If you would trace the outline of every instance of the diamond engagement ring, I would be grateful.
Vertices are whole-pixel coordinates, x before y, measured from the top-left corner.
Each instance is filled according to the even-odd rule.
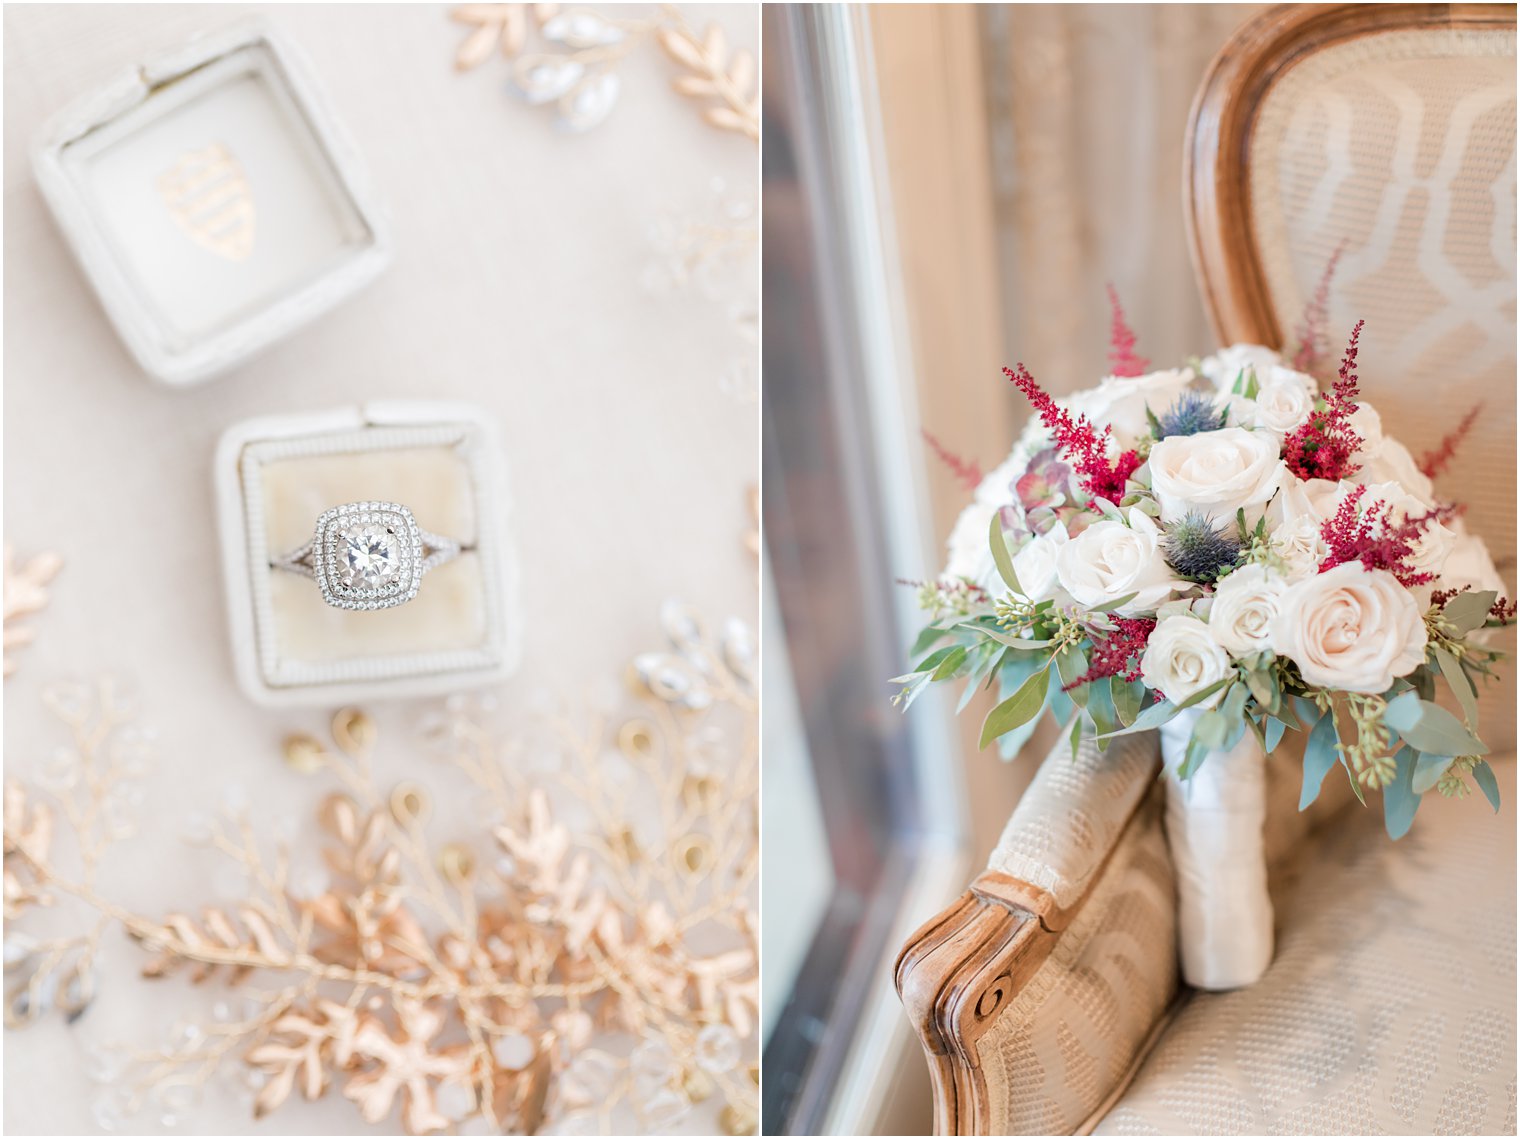
[[[416,597],[423,573],[456,557],[465,547],[456,541],[420,529],[408,507],[396,503],[360,502],[330,508],[317,519],[313,539],[291,553],[272,559],[271,566],[315,578],[326,604],[345,610],[372,610],[398,606]]]

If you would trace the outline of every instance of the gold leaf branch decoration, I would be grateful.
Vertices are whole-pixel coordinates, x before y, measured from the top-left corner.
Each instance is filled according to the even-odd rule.
[[[283,750],[291,768],[337,784],[316,810],[324,869],[303,874],[286,841],[259,834],[244,807],[232,806],[194,837],[232,861],[246,886],[240,901],[150,919],[103,896],[91,871],[67,873],[55,851],[59,821],[89,829],[87,814],[38,802],[31,788],[7,784],[5,810],[7,917],[66,896],[95,911],[91,945],[115,922],[148,952],[144,977],[185,979],[243,993],[241,1013],[226,1008],[161,1049],[127,1049],[109,1094],[123,1119],[151,1102],[176,1114],[228,1072],[261,1116],[296,1096],[315,1100],[337,1088],[368,1124],[396,1115],[417,1135],[473,1124],[533,1134],[549,1123],[599,1131],[669,1130],[701,1102],[720,1096],[722,1126],[737,1134],[752,1131],[757,1117],[757,711],[749,634],[733,622],[713,639],[692,613],[670,606],[664,614],[668,645],[632,663],[640,710],[623,716],[544,713],[528,728],[502,733],[481,702],[453,700],[424,726],[427,745],[494,817],[485,836],[437,845],[427,833],[433,795],[416,782],[383,787],[375,773],[380,736],[370,716],[353,709],[336,714],[328,738],[292,735]]]
[[[556,4],[476,4],[452,8],[450,18],[470,29],[455,53],[455,70],[473,71],[495,55],[511,61],[514,87],[530,104],[556,107],[562,123],[573,131],[586,131],[604,121],[619,100],[621,85],[617,67],[652,35],[664,51],[684,72],[672,82],[675,90],[701,108],[703,121],[720,130],[759,140],[759,100],[755,58],[747,49],[730,52],[723,31],[714,24],[699,38],[676,7],[666,4],[654,18],[632,19],[580,7],[566,8]]]
[[[726,38],[721,28],[714,24],[699,38],[676,9],[667,6],[667,24],[658,31],[659,42],[668,57],[688,72],[673,80],[673,87],[681,95],[708,103],[703,112],[704,120],[718,129],[737,133],[758,141],[760,112],[754,55],[742,49],[729,53]]]
[[[3,671],[6,678],[13,674],[18,665],[12,653],[30,644],[35,639],[35,630],[22,622],[24,618],[37,613],[47,605],[49,598],[48,585],[62,568],[62,559],[55,553],[41,553],[22,564],[17,562],[13,548],[7,543],[4,547],[3,582],[4,633],[3,638],[4,652]]]
[[[24,1027],[54,1008],[71,1021],[84,1014],[95,994],[96,960],[112,915],[98,909],[82,931],[39,938],[17,928],[16,923],[35,907],[54,907],[61,895],[88,896],[94,892],[98,871],[113,846],[135,833],[129,815],[132,782],[147,773],[150,734],[134,725],[135,704],[118,681],[105,677],[92,686],[71,683],[50,685],[41,694],[45,705],[68,730],[69,743],[58,748],[38,773],[46,795],[29,789],[17,778],[6,779],[4,794],[4,861],[5,971],[8,977],[4,1023],[9,1028]],[[62,862],[58,839],[63,831],[73,838],[70,856],[78,869],[74,880],[63,884],[54,868]]]

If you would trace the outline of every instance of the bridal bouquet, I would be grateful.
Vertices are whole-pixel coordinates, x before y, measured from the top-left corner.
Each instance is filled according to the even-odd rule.
[[[1363,324],[1357,323],[1336,376],[1325,389],[1305,370],[1308,351],[1289,362],[1267,348],[1240,344],[1173,370],[1148,371],[1115,299],[1112,373],[1096,387],[1056,401],[1022,365],[1004,371],[1037,413],[1005,461],[984,478],[961,463],[975,496],[953,529],[945,573],[918,587],[929,621],[916,641],[898,701],[904,707],[933,683],[965,680],[962,709],[980,687],[996,687],[1001,697],[981,727],[982,747],[997,739],[1006,758],[1018,750],[1046,710],[1069,729],[1073,754],[1081,741],[1159,728],[1179,800],[1191,810],[1262,811],[1261,760],[1291,730],[1306,732],[1301,809],[1314,800],[1332,767],[1342,766],[1359,799],[1380,790],[1389,834],[1406,833],[1423,793],[1467,794],[1469,777],[1498,809],[1498,790],[1479,731],[1476,687],[1499,654],[1484,645],[1484,629],[1507,623],[1516,615],[1486,548],[1432,483],[1476,417],[1475,411],[1434,452],[1419,459],[1381,429],[1378,413],[1359,393],[1356,359]],[[1453,692],[1458,715],[1435,702],[1441,685]]]

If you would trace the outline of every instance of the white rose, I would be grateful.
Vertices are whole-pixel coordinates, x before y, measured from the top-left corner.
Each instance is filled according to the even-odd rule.
[[[1035,602],[1055,599],[1060,585],[1056,567],[1057,556],[1060,549],[1068,543],[1069,537],[1065,526],[1057,522],[1046,534],[1033,536],[1013,558],[1014,572],[1028,599]]]
[[[1293,522],[1301,518],[1308,518],[1319,524],[1334,514],[1346,492],[1356,484],[1322,479],[1301,479],[1290,471],[1285,470],[1280,481],[1279,490],[1266,511],[1269,527],[1273,529]]]
[[[1231,665],[1225,650],[1214,638],[1209,625],[1191,616],[1175,615],[1160,621],[1150,636],[1141,660],[1141,675],[1145,686],[1162,691],[1173,703],[1181,703],[1196,693],[1230,675]],[[1222,689],[1196,706],[1209,709],[1218,703],[1223,694]]]
[[[1209,610],[1208,624],[1219,644],[1233,656],[1242,657],[1271,649],[1271,623],[1278,613],[1282,597],[1289,584],[1284,577],[1258,564],[1249,564],[1238,569],[1219,581]]]
[[[1222,392],[1228,392],[1242,370],[1255,370],[1259,379],[1265,369],[1282,361],[1280,354],[1264,346],[1242,343],[1223,348],[1214,355],[1203,359],[1200,364],[1201,372]]]
[[[1194,375],[1188,368],[1155,372],[1136,377],[1107,377],[1094,389],[1074,394],[1061,401],[1061,405],[1076,415],[1085,415],[1100,429],[1105,425],[1111,427],[1114,440],[1121,450],[1132,448],[1140,439],[1150,434],[1150,425],[1146,413],[1147,408],[1159,417],[1172,406],[1193,381]]]
[[[1115,611],[1127,617],[1152,610],[1174,592],[1187,588],[1189,583],[1177,579],[1163,557],[1160,527],[1136,507],[1128,511],[1128,525],[1110,518],[1092,524],[1057,550],[1056,566],[1059,583],[1077,603],[1091,608],[1132,593],[1137,596]]]
[[[1386,571],[1368,571],[1359,563],[1347,563],[1293,584],[1283,596],[1279,613],[1272,626],[1271,639],[1276,651],[1296,662],[1306,684],[1321,688],[1362,693],[1382,693],[1396,677],[1407,675],[1424,662],[1427,636],[1419,606],[1408,590]]]
[[[1266,433],[1231,428],[1185,436],[1171,436],[1153,445],[1148,462],[1153,489],[1161,506],[1163,521],[1174,522],[1194,510],[1207,514],[1216,524],[1234,522],[1237,510],[1244,508],[1249,521],[1254,521],[1277,490],[1284,470],[1276,440]]]
[[[1292,582],[1317,573],[1319,566],[1329,554],[1329,549],[1321,534],[1321,522],[1309,516],[1303,515],[1273,528],[1269,535],[1273,551],[1283,563],[1283,572],[1288,581]]]
[[[1282,439],[1309,419],[1319,394],[1317,385],[1313,377],[1282,366],[1273,366],[1258,374],[1259,389],[1254,399],[1255,412],[1253,425],[1274,435],[1280,443]]]
[[[1359,447],[1359,452],[1369,454],[1375,451],[1384,439],[1380,415],[1369,402],[1361,401],[1349,419],[1350,426],[1362,441]]]
[[[1357,453],[1357,461],[1361,464],[1354,476],[1354,482],[1365,485],[1376,483],[1396,483],[1428,507],[1436,501],[1432,480],[1419,469],[1408,449],[1396,439],[1384,436],[1374,449],[1368,451],[1365,447]]]
[[[1428,573],[1435,577],[1440,577],[1446,559],[1456,544],[1457,534],[1443,522],[1431,519],[1421,526],[1418,533],[1410,542],[1410,551],[1404,563],[1418,573]],[[1428,506],[1398,484],[1392,483],[1368,484],[1359,506],[1365,510],[1380,501],[1388,504],[1387,523],[1391,526],[1398,526],[1413,517],[1420,517],[1428,512]]]
[[[999,511],[997,507],[974,501],[962,511],[949,537],[945,575],[952,578],[963,577],[999,596],[1003,591],[1003,584],[992,557],[989,537],[992,517]]]
[[[1496,567],[1489,551],[1482,539],[1468,531],[1464,521],[1455,518],[1451,524],[1453,535],[1452,547],[1442,568],[1440,584],[1442,588],[1460,590],[1465,587],[1476,591],[1493,590],[1502,596],[1508,596],[1508,587]]]

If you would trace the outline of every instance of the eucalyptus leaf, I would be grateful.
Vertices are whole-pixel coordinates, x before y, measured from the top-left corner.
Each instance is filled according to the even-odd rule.
[[[1012,556],[1004,533],[1000,512],[995,512],[991,518],[989,540],[992,556],[999,573],[1006,585],[1015,593],[1022,597],[1027,596],[1020,585],[1013,567]]]
[[[916,657],[932,648],[936,643],[946,635],[946,630],[930,625],[921,630],[909,651],[908,655],[910,659]]]
[[[956,646],[939,664],[933,673],[931,679],[936,682],[950,678],[959,670],[966,660],[969,650],[964,646]]]
[[[1176,705],[1179,710],[1196,706],[1227,685],[1234,683],[1234,676],[1228,676],[1211,684],[1200,690]]]
[[[1462,708],[1467,727],[1476,732],[1478,725],[1478,712],[1476,704],[1476,694],[1473,686],[1455,658],[1444,648],[1435,648],[1434,654],[1443,676]]]
[[[1144,697],[1144,687],[1141,681],[1126,681],[1117,675],[1110,679],[1110,697],[1120,724],[1125,727],[1132,725],[1139,713]]]
[[[1312,729],[1306,744],[1303,765],[1303,779],[1299,807],[1301,812],[1315,801],[1320,791],[1324,778],[1335,764],[1338,756],[1336,748],[1338,740],[1333,713],[1326,711]]]
[[[1107,613],[1112,612],[1131,602],[1138,596],[1138,592],[1133,592],[1091,608],[1087,612],[1094,613]]]
[[[1460,593],[1447,602],[1443,609],[1443,618],[1461,633],[1466,633],[1483,625],[1497,597],[1496,591],[1471,591]]]
[[[1228,718],[1218,709],[1213,709],[1202,714],[1197,720],[1192,737],[1196,741],[1202,744],[1211,750],[1222,750],[1230,725]]]
[[[1069,739],[1070,743],[1072,761],[1075,762],[1078,754],[1082,735],[1082,716],[1073,717]]]
[[[937,670],[941,663],[958,652],[964,653],[964,646],[954,645],[949,645],[937,650],[919,662],[914,668],[914,673],[922,673],[926,672],[932,674]]]
[[[1428,754],[1423,752],[1416,752],[1414,769],[1412,777],[1412,789],[1415,794],[1423,794],[1433,789],[1450,766],[1454,757]]]
[[[999,668],[997,674],[999,701],[1006,699],[1031,676],[1044,670],[1046,661],[1030,654],[1009,654]]]
[[[1156,728],[1167,722],[1179,711],[1197,705],[1233,681],[1233,677],[1226,677],[1202,689],[1185,700],[1175,704],[1170,701],[1158,701],[1142,712],[1130,726],[1102,734],[1098,737],[1100,741]]]
[[[1088,666],[1087,655],[1076,645],[1066,645],[1055,657],[1055,663],[1062,687],[1073,703],[1082,707],[1086,707],[1088,683],[1071,688],[1075,681],[1086,673]]]
[[[1074,715],[1079,713],[1079,709],[1072,699],[1072,695],[1062,690],[1062,685],[1059,675],[1054,668],[1048,672],[1049,680],[1049,688],[1047,706],[1053,719],[1059,724],[1064,724]]]
[[[1279,709],[1281,696],[1275,671],[1269,668],[1245,672],[1245,680],[1252,696],[1263,710],[1274,713]]]
[[[1399,839],[1409,830],[1420,802],[1420,796],[1413,790],[1412,782],[1415,766],[1415,753],[1409,747],[1403,747],[1395,754],[1396,772],[1393,780],[1383,788],[1385,827],[1390,837],[1395,840]]]
[[[1384,723],[1399,733],[1405,741],[1418,750],[1435,754],[1472,755],[1486,754],[1490,749],[1466,728],[1454,715],[1430,701],[1421,699],[1415,692],[1406,692],[1389,702],[1383,716]]]
[[[901,711],[906,712],[921,693],[929,688],[930,674],[924,673],[919,673],[908,676],[892,683],[904,683],[904,689],[899,698],[898,705]]]
[[[1089,694],[1086,706],[1088,714],[1093,722],[1096,735],[1117,729],[1120,725],[1118,715],[1113,702],[1111,686],[1099,680],[1088,685]]]
[[[1019,651],[1032,651],[1048,648],[1052,642],[1047,639],[1032,638],[1028,639],[1015,636],[1001,631],[976,625],[975,630],[978,635],[985,637]]]
[[[1024,725],[1005,733],[997,739],[998,756],[1004,762],[1010,762],[1018,756],[1037,728],[1039,721],[1037,716]]]
[[[1312,698],[1300,696],[1294,696],[1291,701],[1293,709],[1301,725],[1307,730],[1311,730],[1313,725],[1317,724],[1322,714],[1321,710]]]
[[[957,705],[957,714],[964,710],[974,697],[984,680],[988,679],[997,660],[1006,650],[992,642],[983,642],[975,647],[973,663]]]
[[[1130,726],[1098,736],[1101,741],[1157,728],[1169,721],[1178,713],[1179,707],[1169,701],[1158,701],[1142,711]]]
[[[1487,761],[1479,760],[1472,770],[1473,777],[1496,813],[1501,809],[1501,798],[1496,776]]]
[[[1263,744],[1265,753],[1269,755],[1274,753],[1287,729],[1286,723],[1275,716],[1267,716],[1264,727],[1264,739]]]
[[[1197,736],[1196,732],[1190,740],[1185,751],[1184,762],[1178,770],[1178,777],[1184,780],[1191,777],[1202,765],[1212,749]]]
[[[1244,719],[1244,726],[1250,730],[1263,753],[1267,752],[1263,725],[1268,718],[1264,715],[1259,719],[1248,714]]]
[[[1045,670],[1041,670],[1028,678],[1012,695],[992,709],[984,721],[980,737],[979,747],[984,748],[994,739],[1012,730],[1034,721],[1043,709],[1047,698],[1048,682]]]

